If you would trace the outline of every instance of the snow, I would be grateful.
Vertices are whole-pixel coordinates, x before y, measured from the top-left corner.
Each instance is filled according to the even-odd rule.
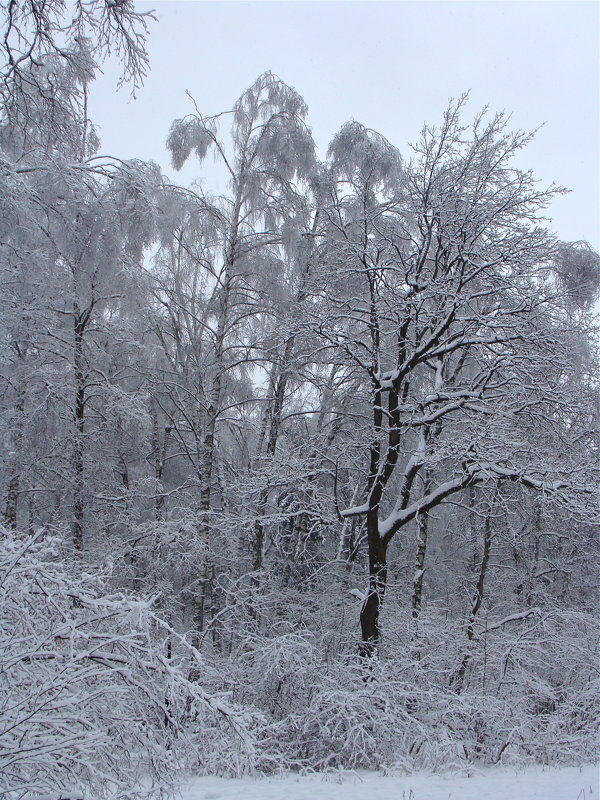
[[[366,591],[362,591],[356,588],[354,588],[349,591],[349,594],[356,598],[362,602],[364,602],[367,596],[368,596],[368,592]]]
[[[369,772],[335,772],[302,776],[294,775],[266,778],[227,779],[214,777],[199,777],[190,782],[182,791],[182,800],[364,800],[371,797],[380,800],[599,800],[599,772],[597,766],[589,765],[582,767],[533,767],[521,769],[498,767],[472,770],[472,774],[445,773],[441,774],[420,773],[404,776],[384,776]]]

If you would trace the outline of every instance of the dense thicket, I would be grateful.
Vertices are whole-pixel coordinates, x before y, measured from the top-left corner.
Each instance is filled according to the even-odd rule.
[[[324,164],[317,160],[302,98],[270,72],[258,78],[226,114],[187,116],[172,123],[167,142],[175,167],[214,155],[228,178],[228,193],[217,197],[201,179],[192,191],[170,184],[153,164],[95,157],[96,140],[85,106],[95,60],[111,41],[137,79],[144,75],[144,22],[128,3],[80,3],[70,30],[57,25],[60,2],[42,5],[49,16],[38,31],[28,3],[8,3],[0,139],[0,390],[2,529],[0,625],[0,770],[6,797],[75,786],[124,797],[144,774],[160,782],[184,769],[215,771],[289,768],[438,766],[481,760],[578,760],[592,757],[598,720],[596,593],[597,370],[589,309],[598,286],[599,256],[582,243],[560,243],[542,227],[541,214],[555,193],[512,165],[530,135],[510,131],[503,115],[480,114],[468,126],[463,122],[465,98],[450,103],[438,128],[425,127],[408,160],[380,134],[351,122],[333,138]]]

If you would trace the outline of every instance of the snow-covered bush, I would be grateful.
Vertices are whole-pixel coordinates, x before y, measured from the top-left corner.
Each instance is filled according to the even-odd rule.
[[[233,774],[253,769],[256,717],[230,702],[227,697],[203,688],[211,679],[198,653],[154,614],[151,603],[120,594],[104,595],[102,579],[84,573],[82,565],[65,566],[56,559],[53,540],[40,534],[27,540],[2,529],[3,553],[0,563],[0,753],[1,797],[18,799],[28,793],[77,791],[90,798],[133,797],[143,784],[163,792],[173,787],[185,769]]]
[[[383,663],[375,662],[369,665],[360,662],[356,654],[334,660],[328,659],[319,638],[305,630],[275,636],[270,639],[255,637],[244,654],[237,659],[230,676],[244,702],[253,703],[264,712],[267,722],[261,732],[259,765],[262,770],[286,769],[371,768],[393,763],[404,742],[407,727],[414,726],[413,739],[421,730],[420,723],[407,713],[406,692],[395,693],[394,682],[386,680],[386,669]]]
[[[322,640],[305,630],[249,640],[246,652],[235,657],[227,677],[242,702],[260,707],[268,721],[261,733],[257,763],[260,769],[384,768],[400,770],[458,768],[475,763],[571,763],[595,758],[598,717],[597,656],[598,640],[595,621],[583,612],[512,615],[487,622],[488,630],[480,629],[471,643],[459,623],[448,621],[434,609],[422,614],[417,634],[409,609],[393,614],[399,638],[388,638],[382,658],[361,661],[356,653],[331,659],[324,650]],[[456,675],[466,652],[469,656],[462,682],[457,682]]]
[[[470,643],[458,621],[443,621],[433,608],[420,615],[418,636],[410,640],[408,612],[396,612],[395,621],[401,632],[397,644],[389,643],[386,652],[386,679],[397,693],[403,684],[409,698],[412,684],[413,699],[408,702],[411,720],[419,719],[427,735],[411,740],[409,727],[405,745],[398,750],[400,760],[406,768],[448,766],[455,762],[509,762],[572,763],[596,758],[600,716],[598,660],[600,633],[597,621],[585,611],[572,612],[533,608],[520,613],[490,616],[480,622]],[[457,673],[465,663],[463,679],[456,681]],[[411,643],[409,647],[402,647],[402,639]]]
[[[593,760],[598,757],[598,732],[600,728],[600,672],[598,667],[600,652],[600,626],[594,616],[584,611],[548,609],[536,612],[521,623],[512,623],[487,633],[488,672],[497,682],[497,696],[510,703],[523,722],[523,730],[513,746],[529,759],[546,763],[571,763],[575,760]]]
[[[12,800],[37,792],[77,791],[87,798],[133,798],[141,785],[165,792],[187,772],[233,775],[255,770],[354,768],[435,769],[493,762],[569,761],[594,758],[598,711],[597,666],[597,623],[583,612],[545,611],[483,620],[469,643],[458,621],[449,623],[434,609],[422,612],[417,629],[408,610],[396,609],[391,616],[398,637],[388,636],[381,658],[360,659],[355,649],[334,656],[326,647],[327,631],[318,636],[288,619],[268,636],[249,632],[232,653],[210,646],[204,657],[157,615],[152,599],[141,600],[121,593],[107,594],[108,576],[87,574],[83,560],[71,563],[60,550],[60,538],[45,533],[29,538],[2,529],[3,546],[0,574],[0,796]],[[466,653],[469,659],[459,684],[453,679]]]
[[[248,688],[245,698],[265,709],[273,720],[278,720],[294,712],[299,708],[305,708],[312,689],[318,685],[321,666],[319,652],[313,637],[309,632],[285,633],[271,637],[254,637],[249,640],[250,646],[241,659]]]

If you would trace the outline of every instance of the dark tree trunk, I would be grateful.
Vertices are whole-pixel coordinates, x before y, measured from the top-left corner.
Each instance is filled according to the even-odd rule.
[[[74,418],[75,430],[73,460],[73,500],[72,509],[73,521],[72,525],[74,546],[77,551],[82,551],[84,547],[84,436],[85,421],[86,381],[84,364],[83,339],[85,331],[92,309],[88,308],[82,313],[75,304],[74,315],[74,356],[75,390]]]
[[[155,495],[155,511],[156,519],[162,519],[164,510],[165,497],[164,493],[163,480],[164,470],[172,428],[168,425],[164,426],[164,434],[161,442],[161,438],[159,424],[159,409],[154,407],[152,416],[153,418],[153,435],[154,472],[157,484]]]
[[[15,456],[12,464],[11,475],[8,486],[6,500],[4,516],[6,528],[16,529],[17,525],[17,515],[18,501],[21,479],[20,455],[23,444],[24,425],[25,393],[25,387],[21,386],[19,390],[15,407],[16,416],[15,421],[14,446]]]
[[[292,336],[286,343],[285,349],[282,360],[282,369],[278,377],[274,392],[270,414],[270,421],[266,452],[267,458],[272,459],[275,453],[280,430],[283,407],[289,375],[288,367],[294,347],[295,337]],[[264,517],[267,510],[270,487],[267,483],[260,493],[256,515],[253,548],[253,571],[260,571],[263,565],[265,532],[264,527]]]
[[[372,657],[378,654],[381,639],[380,616],[387,580],[387,543],[381,538],[379,531],[377,510],[371,510],[367,516],[367,526],[369,550],[369,581],[368,592],[361,609],[360,618],[362,639],[359,651],[362,657]]]
[[[423,576],[424,578],[426,552],[427,548],[428,530],[429,516],[428,512],[420,512],[415,518],[417,529],[417,535],[418,539],[415,569],[415,573],[413,579],[413,590],[411,602],[413,619],[417,619],[421,610],[422,602]],[[423,494],[427,495],[431,488],[431,476],[430,471],[426,471]]]
[[[466,630],[468,643],[471,643],[475,634],[475,623],[483,601],[485,583],[489,561],[492,541],[491,518],[491,509],[485,520],[484,526],[483,549],[476,588],[473,596],[471,608]],[[451,683],[458,695],[462,690],[466,671],[472,657],[468,648],[462,658],[460,665],[452,677]]]
[[[17,472],[11,476],[8,487],[7,494],[4,517],[6,527],[12,529],[16,529],[17,525],[17,509],[19,490],[20,478],[20,474]]]

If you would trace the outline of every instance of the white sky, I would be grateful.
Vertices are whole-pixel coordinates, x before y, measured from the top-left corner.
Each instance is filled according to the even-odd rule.
[[[154,9],[160,21],[152,26],[149,42],[151,73],[135,101],[130,99],[127,87],[116,93],[117,67],[109,64],[91,92],[91,116],[100,129],[102,152],[124,158],[152,159],[180,183],[201,175],[195,165],[176,178],[164,144],[172,120],[194,111],[185,90],[190,90],[203,114],[229,109],[237,98],[264,70],[271,70],[302,94],[309,107],[309,122],[322,155],[341,124],[353,118],[383,134],[408,157],[407,143],[416,140],[423,123],[438,123],[449,98],[471,90],[468,111],[473,115],[484,105],[511,113],[511,125],[529,130],[545,124],[518,164],[531,170],[544,183],[555,182],[573,191],[555,201],[548,213],[554,219],[550,227],[565,241],[587,239],[596,249],[600,249],[600,113],[600,4],[592,1],[546,2],[427,1],[402,2],[369,0],[242,2],[187,0],[159,0],[152,3],[136,1],[137,11]]]

